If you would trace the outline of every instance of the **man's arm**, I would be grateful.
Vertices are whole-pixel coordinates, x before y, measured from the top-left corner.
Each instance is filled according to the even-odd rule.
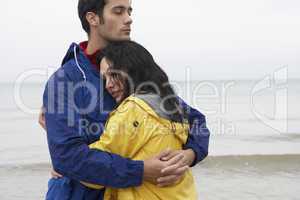
[[[208,155],[209,139],[210,133],[206,125],[206,120],[204,115],[195,109],[186,104],[183,100],[179,98],[179,100],[183,108],[187,111],[189,124],[190,124],[190,131],[187,142],[184,146],[183,148],[186,150],[191,149],[194,151],[195,155],[195,159],[192,165],[191,166],[195,165],[204,159]]]
[[[43,122],[43,111],[40,115],[40,124],[46,124],[48,144],[53,166],[56,172],[75,180],[117,188],[122,188],[138,186],[145,180],[150,181],[154,183],[158,183],[158,178],[167,175],[176,175],[176,177],[164,181],[165,185],[171,185],[177,181],[187,170],[185,163],[183,162],[185,158],[183,155],[172,156],[168,161],[162,161],[162,158],[170,155],[173,151],[167,150],[152,158],[142,161],[133,161],[122,157],[118,155],[96,150],[89,149],[87,137],[83,137],[79,130],[78,123],[80,116],[75,108],[74,102],[77,102],[80,94],[68,90],[68,84],[72,85],[75,82],[65,76],[62,77],[54,75],[48,82],[44,93],[43,102],[46,123]],[[165,167],[174,167],[166,173],[161,173]],[[71,125],[67,123],[70,119],[77,123]],[[70,100],[70,98],[75,98]]]
[[[117,155],[95,150],[90,150],[84,138],[80,133],[79,126],[80,115],[76,109],[79,106],[74,104],[80,99],[77,97],[81,94],[70,90],[69,84],[75,84],[67,75],[61,77],[53,75],[51,79],[49,80],[44,93],[43,104],[44,102],[46,124],[48,144],[53,166],[57,172],[73,179],[80,181],[80,180],[112,187],[123,188],[137,186],[142,183],[144,169],[144,165],[142,161],[133,161]]]
[[[145,116],[144,110],[131,101],[121,105],[118,109],[123,111],[121,112],[116,111],[111,115],[106,124],[104,133],[101,136],[99,140],[88,146],[92,149],[96,149],[104,151],[109,152],[115,153],[124,157],[132,158],[136,156],[140,149],[144,148],[145,146],[155,133],[145,126],[149,125],[148,121],[144,120],[140,121],[139,128],[135,128],[132,126],[124,126],[124,122],[131,123],[138,119],[143,119]],[[162,163],[164,167],[171,166],[176,166],[175,169],[181,173],[180,176],[188,169],[188,165],[178,166],[177,167],[178,163],[182,161],[182,155],[178,155],[167,161]],[[100,186],[87,183],[82,183],[86,186],[97,189],[102,187]],[[156,160],[160,160],[161,155],[160,154]],[[148,179],[147,178],[147,173],[144,178]],[[154,183],[158,182],[155,179]],[[145,128],[147,129],[145,133]],[[150,180],[147,181],[154,182]],[[147,164],[144,166],[147,167]]]
[[[187,111],[189,124],[190,124],[190,130],[187,142],[184,146],[182,150],[174,151],[163,157],[162,160],[166,160],[173,159],[174,156],[183,155],[183,158],[176,164],[171,166],[165,167],[162,171],[162,175],[157,181],[158,185],[162,187],[170,186],[170,182],[175,182],[181,179],[180,173],[175,173],[180,171],[179,170],[178,166],[185,166],[183,165],[193,166],[203,160],[208,154],[208,149],[210,132],[206,126],[205,116],[198,111],[192,108],[186,104],[183,100],[179,98],[179,100],[183,108]]]

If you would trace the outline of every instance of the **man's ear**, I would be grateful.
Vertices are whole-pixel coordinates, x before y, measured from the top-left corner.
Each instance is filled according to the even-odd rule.
[[[90,25],[91,26],[98,26],[100,23],[100,19],[98,15],[96,13],[92,12],[87,12],[86,15],[86,19]]]

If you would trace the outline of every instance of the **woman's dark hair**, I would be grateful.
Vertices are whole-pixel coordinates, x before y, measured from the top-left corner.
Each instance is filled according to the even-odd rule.
[[[163,106],[162,104],[164,110],[171,120],[177,122],[186,122],[186,113],[181,107],[177,96],[170,84],[168,78],[167,74],[160,68],[154,60],[151,54],[141,45],[133,41],[121,41],[119,42],[113,42],[109,44],[106,48],[101,51],[101,55],[98,56],[98,63],[100,63],[102,58],[105,57],[110,65],[109,69],[112,76],[117,79],[123,81],[125,88],[125,97],[127,97],[133,93],[141,94],[142,93],[151,93],[158,94],[162,98]],[[127,77],[123,78],[125,73]]]
[[[87,11],[88,12],[95,12],[93,13],[100,15],[98,16],[102,16],[103,10],[107,0],[79,0],[78,3],[78,13],[82,26],[82,27],[85,31],[85,32],[89,34],[90,32],[90,26],[86,18]]]

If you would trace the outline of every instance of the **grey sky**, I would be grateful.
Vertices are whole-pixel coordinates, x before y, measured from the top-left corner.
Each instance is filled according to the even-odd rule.
[[[133,17],[134,21],[132,38],[146,46],[173,80],[185,79],[184,69],[188,67],[192,79],[196,80],[219,79],[259,79],[266,75],[283,66],[289,66],[289,78],[300,78],[300,0],[226,0],[211,0],[207,1],[201,0],[133,0],[134,13]],[[1,62],[2,68],[1,81],[14,81],[21,72],[35,68],[59,67],[62,58],[71,42],[79,42],[86,39],[86,35],[82,30],[77,14],[77,0],[55,0],[47,1],[27,0],[25,1],[3,1],[0,8],[1,42]]]

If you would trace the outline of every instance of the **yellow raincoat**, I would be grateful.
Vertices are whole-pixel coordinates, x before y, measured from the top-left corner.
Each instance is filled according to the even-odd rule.
[[[178,150],[182,149],[182,145],[185,144],[188,136],[188,124],[176,123],[161,117],[143,100],[132,95],[123,101],[116,110],[112,112],[105,126],[104,133],[101,135],[100,140],[90,145],[90,148],[97,149],[117,154],[135,160],[144,160],[156,155],[162,151],[170,148],[174,150]],[[107,200],[196,200],[197,196],[193,177],[190,169],[179,182],[172,186],[163,188],[160,188],[148,182],[144,181],[142,186],[123,189],[106,188],[104,199]],[[82,183],[85,185],[92,188],[97,189],[103,188],[102,186],[86,183]]]

